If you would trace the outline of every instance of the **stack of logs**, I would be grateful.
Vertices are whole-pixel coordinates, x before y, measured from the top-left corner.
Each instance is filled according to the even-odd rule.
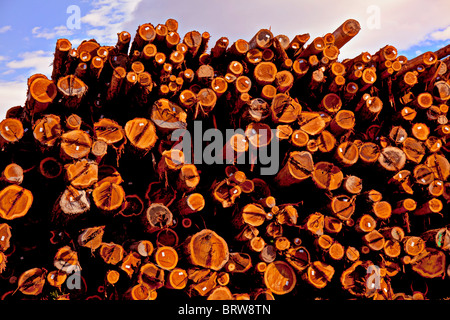
[[[169,299],[176,296],[199,296],[209,299],[264,300],[292,296],[308,299],[402,299],[447,298],[448,274],[446,262],[450,248],[449,210],[450,192],[449,172],[450,128],[447,117],[450,95],[450,46],[408,60],[389,44],[374,53],[364,52],[354,58],[338,61],[339,49],[360,32],[358,21],[347,20],[333,32],[311,39],[309,34],[298,35],[291,39],[262,28],[249,42],[241,38],[233,43],[223,36],[207,52],[210,33],[191,31],[181,38],[176,20],[168,19],[164,24],[139,26],[134,37],[126,31],[119,33],[116,46],[102,46],[93,39],[84,41],[75,49],[67,38],[57,40],[51,78],[36,73],[29,78],[26,104],[10,108],[0,126],[0,167],[2,171],[0,198],[0,293],[2,299]],[[201,121],[203,129],[244,129],[224,143],[224,150],[231,148],[236,152],[235,162],[208,164],[192,162],[195,155],[176,148],[171,134],[177,129],[193,130],[194,120]],[[262,164],[237,160],[237,156],[248,158],[250,147],[267,150],[275,142],[279,144],[279,169],[276,175],[260,175]],[[263,129],[273,129],[273,134],[260,138]]]

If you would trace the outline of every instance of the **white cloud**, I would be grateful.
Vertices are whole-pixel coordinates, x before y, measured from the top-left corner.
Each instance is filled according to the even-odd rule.
[[[431,32],[430,38],[434,40],[440,40],[445,41],[450,39],[450,26],[448,26],[448,27],[442,30],[436,31],[432,33]]]
[[[93,2],[93,9],[81,18],[82,26],[86,24],[90,26],[86,32],[87,35],[94,38],[103,45],[113,45],[117,40],[117,33],[123,31],[123,24],[133,19],[133,12],[141,1],[142,0],[98,0]]]
[[[6,33],[6,32],[11,30],[13,28],[9,25],[5,25],[7,26],[0,27],[0,34],[2,33]]]
[[[35,73],[41,73],[47,75],[45,76],[50,76],[52,70],[51,65],[53,58],[53,53],[49,52],[46,52],[42,50],[37,51],[25,52],[19,55],[19,59],[10,61],[5,65],[9,68],[14,69],[28,69],[29,76]]]
[[[34,27],[32,30],[32,34],[37,38],[53,39],[59,37],[63,37],[68,36],[73,34],[74,33],[65,26],[57,26],[50,30],[46,28],[42,29],[41,27]]]
[[[26,81],[6,81],[0,80],[0,97],[1,95],[0,104],[0,120],[4,119],[6,115],[7,110],[12,107],[20,105],[23,106],[26,100],[26,96],[27,88]]]

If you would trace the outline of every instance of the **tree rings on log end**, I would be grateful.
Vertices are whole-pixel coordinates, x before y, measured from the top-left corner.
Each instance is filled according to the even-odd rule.
[[[189,258],[192,264],[206,268],[209,268],[216,271],[221,269],[229,261],[229,255],[228,246],[225,240],[213,231],[208,229],[204,229],[190,237],[186,246],[186,249],[189,255]]]
[[[269,264],[266,269],[264,273],[264,282],[267,288],[275,294],[279,295],[283,295],[288,293],[292,291],[297,283],[297,279],[295,273],[293,269],[290,265],[283,261],[276,261]]]
[[[7,220],[11,220],[25,216],[29,210],[33,202],[33,196],[31,191],[17,185],[13,184],[6,187],[0,191],[0,217]]]

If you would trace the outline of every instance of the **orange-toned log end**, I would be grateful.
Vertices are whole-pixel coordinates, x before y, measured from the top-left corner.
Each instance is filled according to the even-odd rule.
[[[149,287],[150,290],[156,290],[164,286],[165,283],[164,270],[160,269],[159,267],[152,263],[146,263],[140,267],[138,278],[138,282],[145,284]]]
[[[415,182],[421,185],[428,185],[434,180],[434,176],[433,172],[430,167],[427,166],[423,164],[419,164],[414,168],[413,172],[413,176],[415,180]]]
[[[61,138],[61,142],[60,146],[62,154],[65,158],[73,159],[77,159],[85,157],[89,154],[92,144],[92,140],[90,136],[85,132],[81,130],[72,130],[62,134]]]
[[[340,195],[332,198],[331,203],[331,209],[334,214],[340,219],[345,221],[350,219],[355,210],[355,205],[354,198],[351,198],[345,195]]]
[[[65,165],[66,173],[66,178],[69,183],[74,187],[78,189],[85,189],[91,186],[98,181],[98,165],[95,161],[84,159],[82,159],[73,163]]]
[[[345,250],[341,243],[335,242],[329,247],[328,253],[331,258],[332,259],[337,261],[341,260],[344,256],[345,254]]]
[[[428,189],[429,194],[433,197],[438,197],[444,194],[445,188],[444,183],[440,180],[434,180],[429,184]]]
[[[375,162],[377,161],[380,154],[380,147],[376,144],[372,142],[365,142],[360,146],[359,151],[359,156],[362,162],[366,164],[370,164]]]
[[[416,210],[412,212],[415,215],[424,215],[432,213],[439,213],[441,212],[443,208],[443,204],[441,200],[437,198],[433,198],[426,202]]]
[[[381,166],[385,169],[389,171],[397,171],[401,170],[404,166],[406,162],[406,156],[404,152],[400,149],[396,147],[391,146],[385,147],[387,148],[382,149],[378,158],[378,161]]]
[[[69,130],[76,130],[80,129],[82,122],[82,121],[81,117],[76,114],[72,114],[67,117],[65,122],[66,126]]]
[[[412,269],[420,275],[425,278],[433,278],[440,277],[445,274],[446,266],[446,257],[444,251],[438,250],[431,248],[427,248],[426,250],[428,254],[421,259],[413,263]]]
[[[254,70],[254,78],[258,84],[263,85],[271,84],[275,81],[277,72],[277,68],[275,64],[271,62],[259,62],[261,63],[257,64]]]
[[[152,292],[150,288],[147,284],[143,283],[138,283],[129,289],[126,293],[124,297],[129,300],[150,300],[153,290]]]
[[[172,269],[167,277],[167,279],[165,282],[165,286],[170,289],[174,289],[181,290],[185,288],[188,282],[188,276],[187,272],[183,269],[177,268],[173,268],[175,269]]]
[[[309,178],[314,170],[314,166],[312,154],[307,151],[294,151],[290,153],[288,161],[285,165],[279,172],[275,178],[275,182],[280,186],[289,186],[293,183],[297,183]]]
[[[99,250],[99,253],[101,257],[104,261],[105,263],[115,265],[121,261],[124,257],[124,250],[122,246],[111,242],[112,243],[102,243]]]
[[[53,102],[57,94],[57,87],[54,82],[50,80],[45,77],[40,77],[34,79],[29,85],[29,91],[28,100],[29,108],[32,108],[32,112],[41,112],[46,110],[48,105]]]
[[[359,194],[362,190],[362,179],[356,176],[352,175],[347,177],[346,177],[343,183],[343,186],[346,191],[352,194]]]
[[[190,191],[194,190],[197,185],[199,184],[200,180],[200,176],[195,165],[193,164],[185,164],[180,168],[179,178],[177,181],[177,190],[184,191]]]
[[[212,230],[204,229],[190,237],[186,245],[186,249],[190,262],[194,265],[218,271],[229,261],[229,255],[228,246],[225,240]]]
[[[47,270],[40,268],[33,268],[26,271],[21,274],[18,280],[18,290],[26,295],[37,295],[41,294],[45,284],[46,280]]]
[[[389,240],[386,241],[384,247],[384,253],[389,257],[394,258],[398,257],[401,253],[401,246],[399,242],[394,240],[389,239]]]
[[[154,248],[153,243],[147,240],[142,240],[135,243],[130,247],[143,257],[147,257],[152,255]]]
[[[185,215],[200,211],[204,208],[205,204],[205,200],[202,194],[198,193],[189,194],[186,198],[181,200],[178,206],[178,211],[181,215]]]
[[[158,203],[152,203],[146,210],[145,220],[148,225],[148,232],[154,232],[166,227],[169,227],[173,225],[173,215],[171,211],[167,207],[162,204]]]
[[[383,235],[379,232],[376,230],[374,230],[370,232],[363,236],[363,240],[370,249],[376,251],[382,250],[385,244],[385,239]]]
[[[420,163],[422,160],[426,152],[425,145],[421,142],[411,137],[409,137],[404,140],[402,148],[408,160],[416,163]]]
[[[127,138],[132,145],[139,150],[149,151],[155,144],[158,138],[156,132],[156,128],[152,121],[145,118],[134,118],[126,123],[124,130]]]
[[[11,143],[19,141],[23,136],[24,134],[24,129],[21,121],[17,119],[13,118],[7,118],[0,122],[0,135],[6,142]]]
[[[174,269],[178,262],[178,254],[174,248],[173,247],[165,246],[160,246],[155,253],[155,261],[157,265],[161,268],[165,270],[170,270]]]
[[[249,249],[255,252],[262,252],[266,244],[265,240],[261,237],[259,236],[257,236],[253,238],[248,242]]]
[[[307,272],[303,276],[307,282],[316,288],[321,289],[325,287],[331,280],[334,275],[335,270],[332,266],[327,264],[320,261],[315,261],[308,267]]]
[[[314,212],[316,213],[311,214],[306,218],[305,229],[315,235],[320,236],[323,234],[324,224],[324,215],[318,212]]]
[[[107,181],[101,183],[93,190],[92,195],[94,202],[98,208],[102,211],[109,212],[119,209],[122,205],[122,204],[125,199],[125,193],[123,189],[120,185]]]
[[[90,208],[90,201],[85,190],[78,190],[70,186],[63,192],[60,198],[59,202],[59,206],[63,213],[69,217],[72,216],[76,216],[83,213],[87,212]]]
[[[327,112],[331,114],[333,114],[339,111],[342,106],[342,102],[340,98],[337,94],[331,93],[327,93],[322,99],[320,105],[319,103],[319,108],[320,108]]]
[[[207,299],[208,300],[233,300],[233,296],[229,288],[225,286],[222,285],[217,287],[212,290]]]
[[[58,91],[62,94],[64,98],[75,98],[76,103],[82,100],[81,99],[87,92],[88,88],[86,84],[80,79],[73,75],[69,75],[64,77],[59,78],[57,85]],[[75,108],[79,106],[75,104],[68,104],[66,106]]]
[[[247,139],[250,144],[257,148],[263,147],[269,145],[273,137],[272,131],[269,125],[264,123],[257,122],[253,122],[246,126],[245,135]]]
[[[355,248],[350,246],[348,247],[347,248],[345,254],[347,259],[352,262],[358,261],[360,256],[360,254],[358,250]]]
[[[10,240],[12,235],[11,232],[11,228],[7,223],[3,223],[1,224],[0,225],[0,251],[4,252],[5,251],[10,247]],[[1,261],[0,263],[1,265]]]
[[[322,189],[333,190],[339,188],[343,180],[343,174],[339,167],[331,163],[327,162],[320,162],[315,164],[314,169],[312,176],[313,180],[318,188]]]
[[[24,173],[22,167],[15,163],[10,163],[10,164],[6,166],[2,173],[2,177],[6,182],[16,184],[21,184],[23,180],[24,176],[23,175]]]
[[[108,284],[114,285],[119,281],[120,277],[120,273],[118,271],[114,270],[108,270],[106,274],[106,280]]]
[[[345,141],[338,146],[336,150],[335,157],[335,158],[342,166],[346,167],[354,165],[358,160],[359,158],[359,151],[357,145],[354,143],[349,141]]]
[[[321,114],[317,112],[311,112],[303,111],[298,114],[298,120],[300,127],[300,129],[304,131],[310,135],[316,135],[321,133],[325,128],[327,124]]]
[[[361,27],[358,21],[353,19],[348,19],[332,33],[335,39],[334,44],[337,48],[341,48],[343,46],[350,40],[359,33]]]
[[[376,216],[380,219],[384,220],[389,218],[391,216],[392,210],[391,205],[386,201],[381,201],[374,203],[372,207],[372,210]]]
[[[0,217],[7,220],[11,220],[25,216],[29,210],[33,202],[33,197],[32,192],[28,190],[21,187],[17,185],[13,184],[6,187],[0,191]]]
[[[335,135],[339,135],[352,129],[355,125],[356,120],[355,116],[353,112],[349,110],[342,110],[338,112],[337,113],[333,119],[330,124],[330,129]]]
[[[216,104],[217,100],[217,96],[213,90],[209,88],[202,88],[198,93],[197,95],[198,103],[201,108],[203,113],[207,114],[213,110]]]
[[[274,98],[277,93],[277,92],[276,88],[272,85],[266,85],[262,88],[261,93],[261,97],[269,101],[270,101]]]
[[[256,48],[264,50],[265,49],[270,47],[272,43],[273,37],[273,35],[271,31],[267,29],[260,29],[256,34],[249,42],[249,48],[251,49]]]
[[[53,264],[57,269],[68,274],[80,271],[81,269],[79,261],[77,252],[72,250],[69,246],[64,246],[57,251],[54,257]]]
[[[292,145],[298,147],[302,147],[306,146],[309,140],[309,136],[307,133],[300,129],[293,131],[292,133],[290,141]]]
[[[80,246],[89,248],[93,251],[94,251],[98,248],[99,248],[102,243],[102,240],[105,226],[99,226],[97,227],[93,227],[85,229],[83,229],[78,237],[78,243]]]
[[[268,289],[275,294],[279,295],[283,295],[288,293],[292,291],[296,285],[297,281],[296,275],[292,267],[287,263],[283,261],[276,261],[269,264],[266,269],[264,273],[264,283]]]
[[[424,163],[431,169],[434,174],[435,178],[444,181],[450,176],[450,163],[446,157],[441,154],[439,154],[435,153],[427,157],[427,158]]]
[[[42,118],[37,120],[33,127],[33,135],[36,140],[40,142],[43,146],[50,147],[54,146],[60,137],[62,133],[62,129],[60,121],[60,117],[55,115],[50,114],[45,116]]]
[[[415,123],[412,128],[411,131],[412,131],[412,135],[419,140],[424,141],[427,139],[430,133],[430,130],[426,124],[422,123]]]
[[[306,248],[304,247],[299,246],[297,247],[291,247],[287,252],[286,257],[286,261],[296,270],[300,272],[301,272],[307,268],[310,262],[310,255]]]
[[[276,128],[276,134],[275,134],[279,141],[280,140],[285,140],[289,139],[292,135],[293,131],[294,132],[291,126],[287,124],[285,125],[278,125]]]
[[[373,231],[376,227],[376,221],[372,216],[368,214],[365,214],[359,218],[356,225],[356,230],[362,232],[367,233]]]
[[[211,87],[215,93],[217,97],[219,97],[223,95],[227,90],[228,88],[228,84],[226,80],[222,77],[216,77],[212,80],[211,85]]]
[[[245,40],[241,39],[237,39],[228,50],[228,52],[234,55],[241,56],[245,55],[249,49],[249,43]]]
[[[174,103],[168,100],[163,98],[156,101],[153,105],[151,115],[151,119],[158,129],[164,132],[168,132],[172,131],[176,129],[185,129],[187,125],[186,121],[187,117],[187,113],[180,107]]]
[[[282,70],[282,71],[277,72],[275,76],[275,83],[277,87],[277,91],[280,92],[285,92],[292,88],[292,87],[294,83],[294,77],[290,71],[286,70]]]
[[[297,120],[298,116],[301,115],[302,108],[300,104],[289,96],[283,93],[278,93],[273,99],[271,104],[272,118],[274,122],[279,123],[291,123]],[[307,133],[310,133],[305,130]]]
[[[47,282],[52,286],[61,289],[62,284],[63,285],[67,278],[67,273],[63,272],[59,270],[54,270],[50,272],[49,272],[47,276]]]
[[[317,246],[322,250],[328,250],[331,246],[332,245],[334,240],[333,239],[331,236],[324,234],[320,236],[316,241]]]
[[[94,133],[97,139],[104,141],[108,144],[112,144],[116,143],[120,141],[124,138],[124,133],[122,127],[115,121],[111,119],[105,118],[101,118],[98,122],[94,123]]]

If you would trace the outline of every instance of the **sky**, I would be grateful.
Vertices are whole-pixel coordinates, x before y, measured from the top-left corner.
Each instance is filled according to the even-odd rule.
[[[181,39],[189,31],[209,32],[211,36],[209,44],[210,49],[220,37],[227,36],[231,44],[238,39],[250,40],[259,29],[269,28],[274,35],[283,34],[292,39],[297,34],[310,33],[312,39],[333,31],[349,17],[358,20],[361,26],[360,33],[340,50],[339,60],[351,58],[366,50],[372,54],[387,44],[395,46],[400,53],[410,59],[426,51],[434,51],[450,43],[450,0],[325,0],[315,1],[293,0],[95,0],[48,0],[42,1],[0,0],[0,119],[4,118],[7,110],[13,106],[24,105],[26,98],[26,79],[36,73],[42,73],[50,77],[56,40],[67,37],[75,48],[82,40],[95,38],[101,45],[115,45],[118,33],[125,30],[134,35],[139,24],[150,22],[155,26],[171,18],[178,20]]]

